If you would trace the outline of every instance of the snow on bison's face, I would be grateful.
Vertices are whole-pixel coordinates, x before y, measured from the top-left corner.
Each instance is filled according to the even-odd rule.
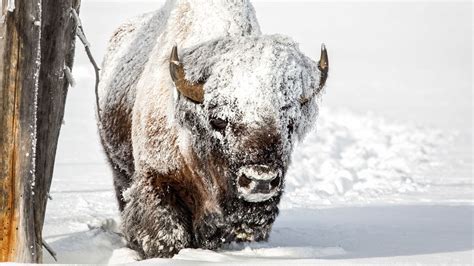
[[[170,73],[177,89],[176,100],[176,115],[179,131],[179,145],[184,157],[193,157],[199,176],[213,180],[217,180],[224,196],[235,196],[248,202],[260,202],[278,198],[283,188],[285,174],[288,168],[293,147],[296,141],[302,138],[314,123],[318,110],[316,99],[324,85],[327,74],[327,55],[324,46],[319,65],[302,54],[295,43],[283,36],[257,36],[259,37],[228,38],[212,41],[184,51],[180,59],[176,47],[172,52],[170,62]]]

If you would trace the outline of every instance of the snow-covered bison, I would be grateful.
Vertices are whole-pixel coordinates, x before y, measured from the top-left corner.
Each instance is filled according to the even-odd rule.
[[[112,37],[103,65],[99,93],[101,114],[98,123],[102,143],[113,170],[116,193],[122,217],[122,230],[131,247],[138,251],[143,258],[169,257],[186,247],[215,249],[230,241],[260,241],[268,239],[272,224],[275,220],[293,147],[314,124],[318,111],[318,98],[327,78],[328,62],[326,50],[323,45],[319,62],[314,62],[303,54],[295,43],[288,38],[277,35],[262,35],[252,6],[247,0],[168,0],[160,10],[138,17],[121,26]]]

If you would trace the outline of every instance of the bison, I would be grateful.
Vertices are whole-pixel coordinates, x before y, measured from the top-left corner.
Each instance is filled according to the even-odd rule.
[[[267,241],[273,223],[278,213],[278,204],[284,188],[284,181],[293,148],[313,126],[318,113],[318,99],[325,84],[328,71],[327,51],[323,45],[319,62],[315,62],[303,54],[291,39],[278,35],[262,35],[254,9],[248,0],[168,0],[160,10],[128,21],[117,30],[111,39],[103,64],[99,89],[99,112],[98,125],[102,144],[113,171],[114,185],[121,214],[123,233],[130,247],[138,251],[142,258],[170,257],[187,247],[215,249],[230,241]]]

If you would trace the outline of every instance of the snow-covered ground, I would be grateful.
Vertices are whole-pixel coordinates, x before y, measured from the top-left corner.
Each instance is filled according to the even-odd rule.
[[[282,211],[276,222],[269,243],[233,244],[218,252],[186,249],[170,260],[158,259],[145,262],[183,264],[194,262],[223,262],[236,264],[339,263],[473,263],[473,252],[472,117],[472,3],[436,3],[282,2],[256,1],[255,6],[262,30],[267,33],[281,33],[292,36],[309,56],[317,59],[320,42],[325,42],[329,50],[331,71],[316,131],[297,147],[286,181],[286,192],[281,204]],[[74,72],[77,86],[69,91],[65,121],[62,131],[51,193],[53,200],[48,203],[44,232],[45,240],[56,250],[59,263],[123,263],[135,261],[135,253],[127,248],[117,229],[119,221],[110,172],[98,141],[94,115],[93,72],[79,45]],[[83,0],[82,20],[97,58],[102,58],[106,42],[114,28],[128,17],[158,8],[163,1],[140,2]],[[45,262],[54,262],[46,252]]]

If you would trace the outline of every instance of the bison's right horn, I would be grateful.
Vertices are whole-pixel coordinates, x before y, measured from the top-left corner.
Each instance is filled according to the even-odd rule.
[[[191,100],[198,103],[202,103],[204,100],[204,87],[203,89],[204,84],[201,83],[193,84],[185,79],[185,73],[184,68],[182,64],[179,59],[177,46],[174,46],[171,53],[170,60],[170,74],[173,81],[178,91],[186,97]]]

